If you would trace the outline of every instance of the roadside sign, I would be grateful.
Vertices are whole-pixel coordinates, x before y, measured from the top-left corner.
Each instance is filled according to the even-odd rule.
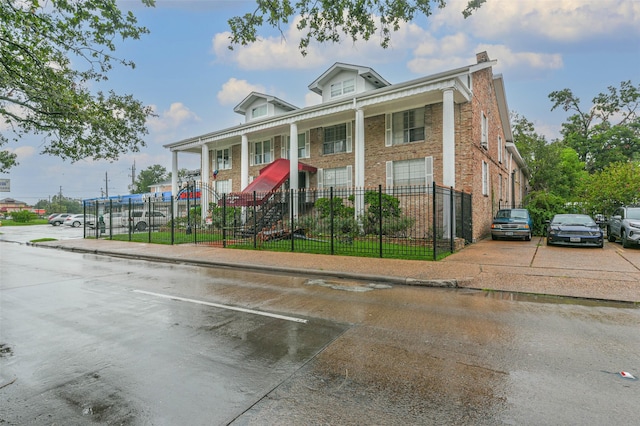
[[[0,179],[0,192],[10,192],[10,179]]]

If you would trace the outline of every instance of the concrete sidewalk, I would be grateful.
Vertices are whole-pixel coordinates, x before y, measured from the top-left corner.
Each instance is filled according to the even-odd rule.
[[[256,271],[351,279],[409,285],[468,288],[532,294],[640,303],[640,249],[622,249],[618,244],[607,243],[604,249],[546,247],[542,239],[534,238],[532,242],[484,240],[471,245],[439,262],[338,256],[229,249],[197,245],[169,245],[123,242],[107,240],[75,239],[38,243],[37,247],[46,247],[79,252],[163,262],[189,264],[210,267],[238,268]]]

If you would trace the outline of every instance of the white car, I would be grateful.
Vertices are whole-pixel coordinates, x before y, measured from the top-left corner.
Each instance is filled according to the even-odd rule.
[[[159,211],[132,211],[130,217],[127,217],[125,212],[122,218],[122,222],[123,226],[127,227],[134,231],[144,231],[148,228],[156,228],[167,225],[169,218],[163,213]]]
[[[84,214],[76,214],[68,216],[66,219],[65,217],[64,225],[75,227],[78,227],[82,225],[86,222],[88,226],[94,226],[96,221],[94,215],[89,214],[85,216]]]

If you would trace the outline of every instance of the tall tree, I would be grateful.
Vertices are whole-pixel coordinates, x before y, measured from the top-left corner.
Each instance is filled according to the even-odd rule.
[[[91,91],[91,85],[107,80],[107,74],[114,64],[134,68],[134,62],[115,57],[115,38],[138,39],[149,31],[138,24],[132,12],[124,13],[117,8],[117,0],[51,0],[44,2],[37,0],[0,0],[0,116],[13,135],[14,143],[27,134],[43,135],[44,141],[42,153],[74,161],[87,158],[114,160],[126,152],[136,152],[146,144],[142,138],[147,132],[145,123],[152,111],[130,95],[112,92]],[[15,155],[5,149],[0,151],[0,172],[4,172],[17,164]],[[9,138],[4,132],[0,136],[0,148],[9,142]],[[154,6],[156,0],[140,0],[145,6]]]
[[[131,193],[134,194],[146,193],[150,191],[150,186],[164,181],[170,178],[170,175],[164,167],[159,165],[153,165],[140,172],[134,183]]]
[[[565,145],[561,141],[547,142],[545,137],[536,133],[533,124],[525,118],[514,113],[511,118],[514,138],[514,142],[531,173],[530,186],[532,191],[550,192],[568,201],[578,196],[581,185],[586,176],[584,164],[579,158],[575,150]]]
[[[610,86],[607,93],[601,93],[594,97],[590,106],[585,109],[570,89],[565,89],[553,92],[548,96],[553,103],[551,110],[561,108],[565,111],[573,113],[562,126],[562,134],[566,144],[576,150],[581,160],[586,163],[586,169],[591,173],[602,170],[609,164],[613,162],[631,159],[640,159],[640,118],[638,114],[640,109],[640,85],[635,86],[629,81],[623,81],[618,88]]]
[[[257,8],[251,13],[234,17],[228,20],[231,32],[231,50],[235,44],[245,45],[257,41],[259,28],[265,24],[278,29],[283,36],[282,26],[289,23],[295,16],[301,16],[296,28],[303,34],[299,42],[299,49],[302,55],[306,55],[311,41],[323,42],[339,42],[343,37],[355,41],[359,39],[368,40],[379,31],[381,38],[380,45],[385,48],[389,45],[392,31],[397,31],[402,23],[412,21],[417,15],[421,14],[427,17],[431,15],[434,7],[443,8],[447,5],[445,0],[299,0],[294,3],[290,0],[256,0]],[[466,18],[470,15],[487,0],[469,0],[466,7],[462,12]]]
[[[610,164],[602,170],[591,175],[587,183],[585,193],[585,200],[594,211],[610,214],[618,207],[624,205],[632,205],[640,202],[640,162],[632,161],[624,161]]]

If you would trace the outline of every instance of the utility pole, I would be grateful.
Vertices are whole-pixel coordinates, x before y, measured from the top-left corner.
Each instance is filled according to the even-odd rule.
[[[105,197],[107,198],[109,197],[108,188],[108,172],[105,172]]]
[[[131,181],[130,190],[133,191],[135,187],[135,176],[136,172],[135,159],[131,170],[131,174],[130,176],[132,180]]]

